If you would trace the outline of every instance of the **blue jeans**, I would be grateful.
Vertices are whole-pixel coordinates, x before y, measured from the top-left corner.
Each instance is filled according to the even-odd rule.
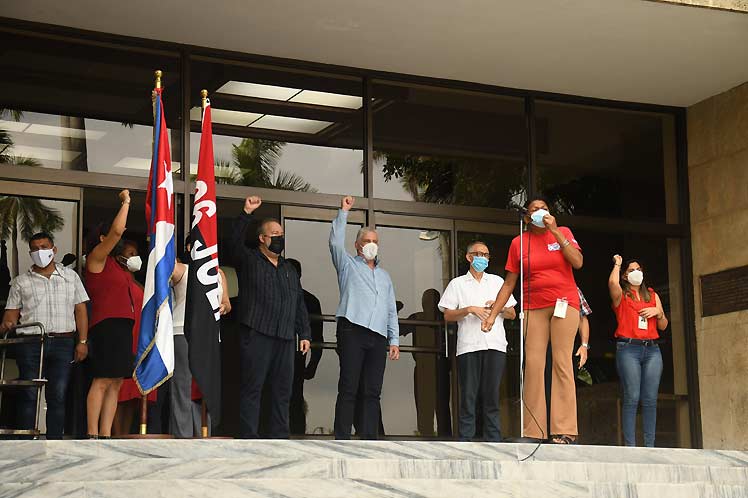
[[[616,365],[621,384],[623,396],[622,417],[623,433],[626,446],[636,446],[636,419],[637,409],[640,402],[642,407],[642,426],[645,446],[654,447],[655,440],[657,400],[660,380],[663,368],[662,356],[658,345],[646,345],[632,344],[618,341],[616,345]]]
[[[47,430],[46,435],[47,439],[62,439],[65,421],[65,398],[74,355],[74,341],[72,337],[45,339],[44,352],[43,378],[49,379],[45,389],[45,396],[47,404]],[[40,342],[15,344],[15,351],[16,360],[19,370],[19,379],[24,380],[37,379],[39,371]],[[18,426],[22,429],[33,429],[35,420],[37,403],[37,388],[23,388],[18,390],[17,410]]]

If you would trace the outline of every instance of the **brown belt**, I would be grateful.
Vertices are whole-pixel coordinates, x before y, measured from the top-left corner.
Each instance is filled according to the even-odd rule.
[[[73,332],[65,332],[63,333],[48,333],[47,335],[50,337],[57,338],[61,338],[74,337],[75,333]]]

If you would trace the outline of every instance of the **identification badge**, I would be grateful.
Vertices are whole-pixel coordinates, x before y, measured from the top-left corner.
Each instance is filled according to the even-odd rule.
[[[568,302],[566,298],[561,299],[557,299],[556,305],[555,307],[553,316],[559,318],[565,318],[566,316],[568,306]]]
[[[648,320],[644,317],[639,315],[638,320],[638,328],[642,330],[647,330],[648,326]]]

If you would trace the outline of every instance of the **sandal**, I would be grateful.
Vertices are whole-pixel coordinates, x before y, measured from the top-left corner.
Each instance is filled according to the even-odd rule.
[[[572,438],[571,436],[565,435],[551,435],[551,444],[571,445],[576,444],[576,438]]]

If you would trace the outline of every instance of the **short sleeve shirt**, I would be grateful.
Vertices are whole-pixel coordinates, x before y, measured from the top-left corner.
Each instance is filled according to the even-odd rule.
[[[471,306],[484,307],[488,301],[493,301],[504,282],[500,276],[484,273],[480,281],[476,280],[470,272],[466,274],[455,278],[448,285],[438,305],[442,312],[447,309],[454,310]],[[503,322],[503,318],[497,317],[492,330],[486,333],[481,330],[481,320],[473,314],[469,314],[458,322],[457,349],[457,355],[491,349],[506,352],[507,344]],[[504,307],[514,307],[517,303],[512,295]]]
[[[526,309],[541,309],[555,306],[558,299],[566,299],[571,306],[578,311],[580,307],[579,297],[571,265],[564,257],[561,246],[551,232],[547,230],[539,234],[528,232],[522,233],[524,270],[524,292],[525,300],[524,305]],[[513,238],[509,251],[505,269],[516,274],[520,274],[520,236]],[[575,247],[581,251],[581,248],[570,230],[565,227],[558,228],[566,239]]]
[[[74,311],[75,305],[90,300],[77,273],[71,269],[65,267],[60,264],[55,264],[55,270],[49,278],[33,271],[33,269],[16,277],[11,283],[11,287],[6,304],[6,309],[20,309],[20,324],[35,322],[43,323],[47,333],[64,333],[76,331]],[[40,334],[37,327],[17,330],[19,335]]]

